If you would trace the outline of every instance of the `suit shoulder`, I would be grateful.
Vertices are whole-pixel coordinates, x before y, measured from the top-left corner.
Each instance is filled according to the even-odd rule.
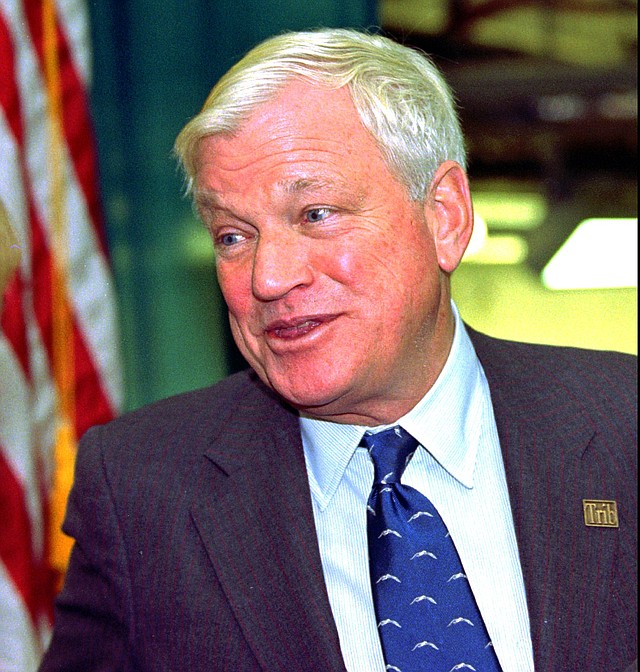
[[[530,408],[544,402],[550,407],[566,407],[570,402],[584,411],[597,422],[605,416],[618,417],[627,428],[634,428],[637,417],[637,357],[619,352],[589,350],[580,348],[543,345],[501,340],[469,330],[471,338],[492,390],[500,394],[506,402],[522,409],[524,414]]]
[[[533,378],[544,376],[548,382],[555,380],[574,381],[573,384],[598,380],[606,386],[609,382],[617,386],[632,387],[635,391],[637,376],[637,356],[620,352],[595,350],[566,346],[558,346],[511,341],[491,337],[469,329],[474,346],[481,362],[498,373],[524,373]]]
[[[170,441],[175,443],[181,436],[181,443],[185,444],[189,438],[199,439],[193,443],[199,443],[203,432],[210,434],[215,433],[218,428],[224,426],[239,405],[253,404],[257,406],[266,403],[269,393],[252,371],[242,371],[208,387],[175,395],[155,402],[124,414],[104,425],[93,427],[82,437],[85,443],[98,440],[106,446],[118,446],[122,448],[134,445],[144,445],[149,447]]]

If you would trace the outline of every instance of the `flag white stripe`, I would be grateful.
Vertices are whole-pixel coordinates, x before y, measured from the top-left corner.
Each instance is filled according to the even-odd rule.
[[[85,88],[89,88],[91,81],[91,60],[90,37],[90,26],[88,13],[84,0],[58,0],[56,4],[62,30],[66,36],[69,47],[76,70]]]
[[[30,387],[16,358],[13,349],[2,332],[0,330],[0,370],[5,380],[11,380],[11,385],[3,386],[0,392],[0,444],[4,448],[3,453],[17,478],[24,482],[32,471],[31,467],[33,460],[31,453],[31,424],[29,420],[30,414]]]
[[[31,380],[33,388],[36,392],[33,396],[32,403],[32,431],[37,438],[35,445],[44,470],[45,484],[51,485],[54,466],[54,459],[53,450],[55,433],[57,394],[41,333],[36,321],[31,302],[25,302],[24,310],[31,369]]]
[[[0,562],[0,625],[0,672],[35,672],[40,658],[42,646],[39,637],[34,628],[24,604],[15,590],[2,562]]]
[[[53,468],[53,448],[55,396],[54,387],[46,367],[38,364],[37,359],[44,360],[43,349],[38,330],[33,327],[34,341],[31,346],[35,362],[34,370],[37,383],[35,387],[39,392],[35,394],[21,367],[10,344],[0,331],[0,371],[4,380],[10,380],[12,384],[3,386],[0,395],[0,442],[3,454],[15,477],[21,484],[31,523],[32,542],[34,551],[39,556],[43,551],[45,530],[42,515],[42,498],[40,479],[45,486],[50,484]],[[33,417],[39,417],[41,421],[37,425],[33,422]]]
[[[0,147],[3,151],[2,169],[0,173],[0,197],[7,210],[21,242],[22,250],[21,269],[25,286],[22,302],[23,313],[27,330],[27,341],[33,389],[39,390],[37,394],[29,391],[28,395],[32,402],[31,407],[25,409],[23,414],[0,421],[0,425],[23,422],[29,425],[31,435],[40,439],[27,450],[25,443],[18,445],[7,439],[4,443],[6,457],[16,466],[16,476],[27,485],[25,478],[28,471],[25,462],[33,463],[35,456],[30,453],[36,449],[44,470],[45,483],[49,483],[53,468],[52,448],[54,432],[55,402],[55,391],[43,342],[32,310],[31,257],[31,240],[25,228],[28,222],[28,214],[21,171],[19,163],[19,148],[2,110],[0,108]],[[7,339],[1,334],[3,348],[11,350],[10,358],[0,362],[1,379],[13,381],[9,390],[15,385],[26,389],[29,385]],[[20,460],[23,444],[26,452]],[[2,397],[6,394],[3,388]]]
[[[64,168],[67,188],[65,208],[67,213],[74,213],[69,219],[69,286],[78,324],[87,341],[88,347],[106,393],[113,407],[118,408],[122,405],[122,389],[117,342],[113,337],[116,308],[115,292],[110,272],[105,259],[100,250],[93,225],[88,213],[83,193],[77,180],[72,162],[65,144],[64,149]],[[33,49],[23,51],[18,68],[18,84],[21,99],[26,107],[23,111],[25,122],[25,151],[28,170],[32,181],[34,202],[50,249],[52,244],[51,222],[49,216],[49,173],[48,152],[41,149],[48,147],[49,137],[47,132],[45,86]],[[31,44],[24,17],[22,23],[17,11],[11,15],[10,27],[16,43]]]
[[[48,318],[39,291],[49,293],[53,288],[33,285],[43,279],[34,263],[31,237],[30,204],[34,210],[50,255],[52,251],[51,239],[50,196],[51,165],[45,83],[40,59],[33,46],[24,0],[0,0],[0,16],[10,36],[6,54],[11,56],[16,71],[0,71],[0,78],[15,79],[20,109],[0,110],[0,196],[22,241],[22,297],[11,309],[21,313],[26,328],[28,375],[14,348],[23,345],[9,342],[10,334],[0,333],[0,450],[19,488],[13,492],[16,507],[25,505],[32,537],[30,549],[26,539],[16,539],[18,553],[32,553],[35,584],[22,593],[21,572],[27,566],[17,565],[16,554],[4,553],[0,561],[0,672],[34,672],[43,649],[37,641],[50,634],[45,604],[40,604],[47,594],[34,597],[30,591],[44,579],[39,568],[44,553],[45,527],[42,486],[49,487],[53,481],[56,395],[48,353],[50,343],[45,347],[40,321]],[[104,390],[106,404],[78,406],[83,425],[107,419],[114,414],[121,400],[120,373],[114,327],[115,299],[109,267],[96,232],[99,222],[92,221],[84,190],[93,175],[75,174],[76,166],[63,137],[63,170],[66,178],[64,202],[69,239],[69,294],[76,326],[82,334],[95,375],[88,382],[88,391],[101,398]],[[85,0],[56,0],[59,26],[68,45],[75,73],[80,83],[86,85],[90,76],[89,26]],[[16,120],[4,116],[15,112],[21,114],[22,146],[13,134]],[[39,314],[35,315],[34,297],[40,299]],[[42,4],[34,0],[33,11],[42,11]],[[29,14],[38,23],[41,17]]]
[[[2,159],[0,174],[0,198],[8,213],[22,246],[21,266],[23,273],[30,273],[30,242],[25,227],[28,221],[27,208],[19,159],[18,145],[12,134],[3,110],[0,106],[0,155]]]

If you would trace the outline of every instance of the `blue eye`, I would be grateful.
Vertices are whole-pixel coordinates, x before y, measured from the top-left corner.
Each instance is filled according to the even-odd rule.
[[[313,223],[321,222],[330,214],[330,210],[327,208],[315,208],[306,212],[305,216],[308,222]]]
[[[227,233],[219,237],[218,242],[221,246],[225,247],[229,247],[239,242],[242,237],[240,234],[234,233]]]

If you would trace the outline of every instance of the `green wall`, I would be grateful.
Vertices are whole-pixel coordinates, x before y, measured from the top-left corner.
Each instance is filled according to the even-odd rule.
[[[238,365],[237,355],[230,342],[224,308],[216,285],[210,256],[199,253],[201,232],[188,203],[182,196],[182,183],[170,151],[178,131],[198,110],[214,83],[239,57],[260,40],[280,31],[329,26],[373,27],[376,22],[375,0],[263,0],[259,1],[103,0],[90,4],[94,58],[92,100],[99,151],[104,210],[119,299],[127,409],[131,409],[176,392],[203,386],[223,377]]]
[[[242,54],[266,36],[286,30],[330,26],[374,27],[376,23],[376,0],[270,0],[246,2],[162,0],[103,0],[90,5],[94,48],[94,79],[92,98],[99,150],[104,207],[120,305],[122,348],[126,386],[126,407],[130,409],[177,392],[211,384],[242,364],[228,333],[225,310],[215,282],[211,248],[186,199],[182,197],[182,184],[171,151],[174,139],[186,121],[196,113],[213,84]],[[523,265],[510,267],[464,264],[453,277],[453,291],[464,318],[474,326],[494,335],[531,341],[637,351],[637,289],[607,290],[588,292],[551,292],[542,286],[539,276]]]

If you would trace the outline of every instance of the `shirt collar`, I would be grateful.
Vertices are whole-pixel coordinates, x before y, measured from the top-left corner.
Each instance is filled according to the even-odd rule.
[[[433,386],[413,409],[395,423],[400,425],[419,441],[446,471],[468,488],[473,487],[473,475],[480,437],[484,404],[488,401],[483,385],[480,364],[456,307],[452,302],[455,324],[454,340],[444,367]],[[300,426],[312,493],[322,508],[326,506],[335,492],[365,430],[376,431],[383,428],[368,428],[300,417]]]
[[[441,466],[466,487],[473,488],[473,477],[482,429],[483,410],[489,402],[488,389],[484,386],[480,363],[456,307],[452,303],[455,320],[455,334],[451,350],[444,367],[434,385],[414,408],[397,422],[408,432],[432,455]]]

